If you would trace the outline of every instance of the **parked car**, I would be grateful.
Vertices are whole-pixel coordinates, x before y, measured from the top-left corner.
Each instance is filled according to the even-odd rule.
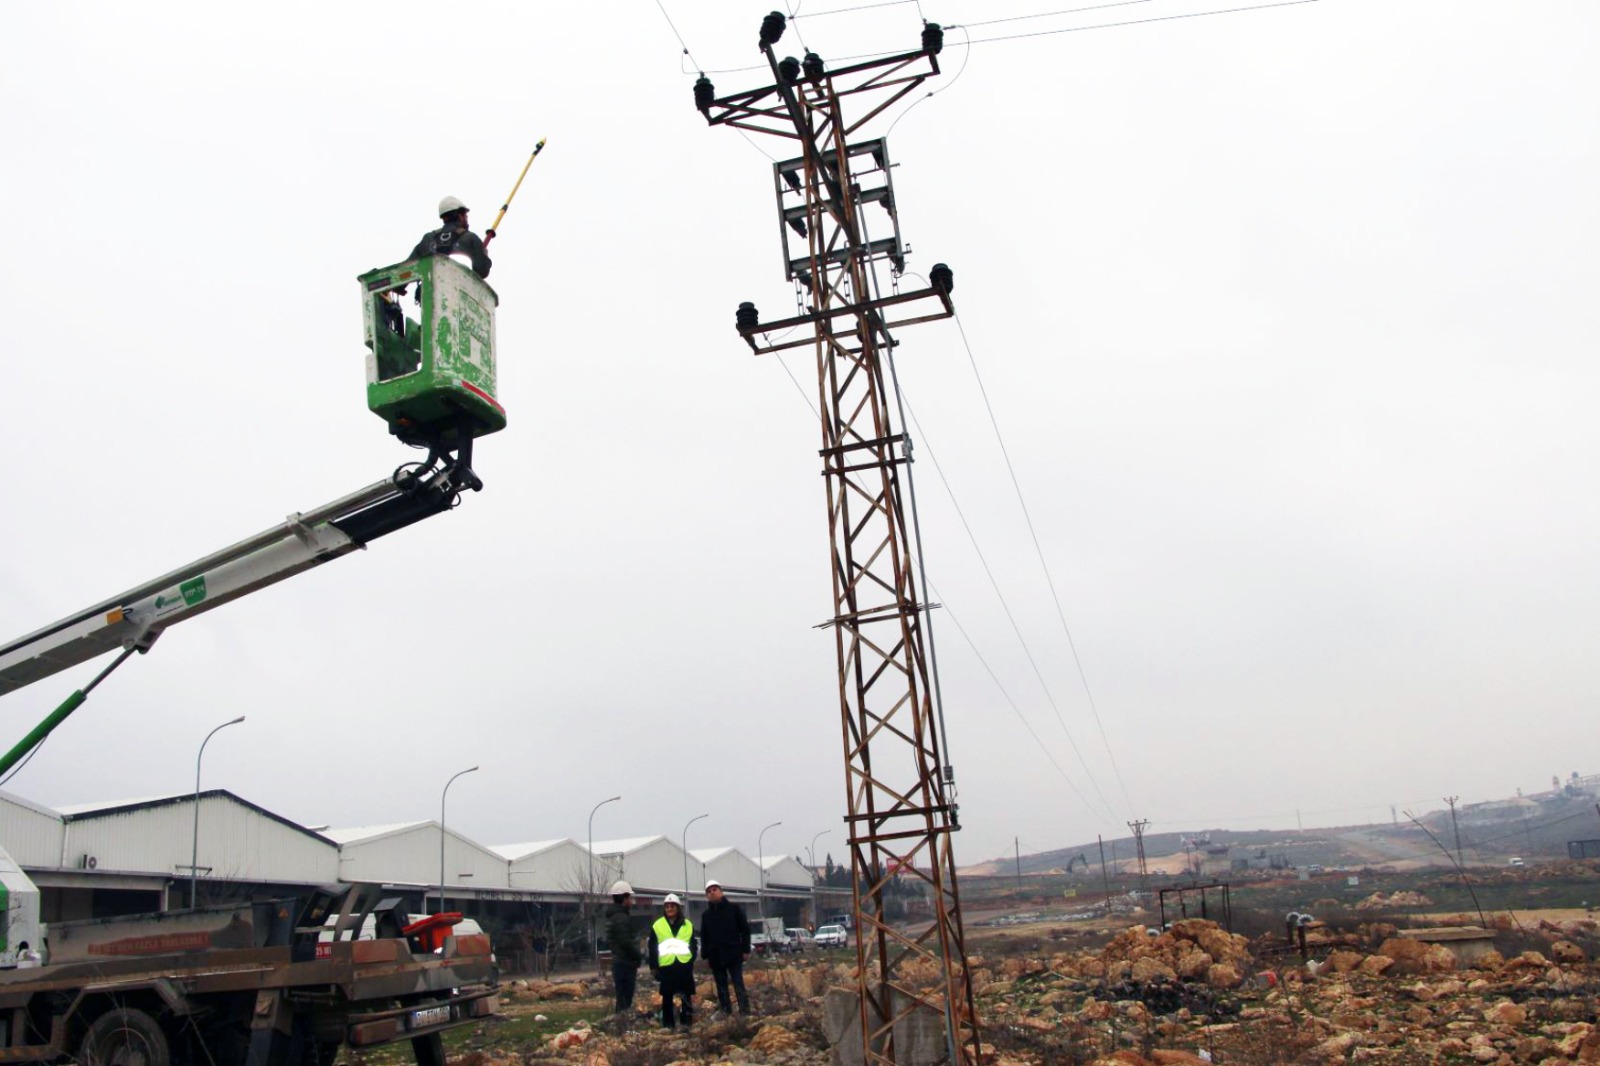
[[[808,929],[797,927],[786,928],[785,933],[789,941],[791,951],[800,952],[816,946],[812,933]]]
[[[1526,865],[1522,857],[1510,857],[1508,864],[1511,867],[1522,867]]]
[[[814,935],[814,942],[818,948],[837,947],[841,948],[849,946],[849,932],[841,925],[826,925],[819,928]]]

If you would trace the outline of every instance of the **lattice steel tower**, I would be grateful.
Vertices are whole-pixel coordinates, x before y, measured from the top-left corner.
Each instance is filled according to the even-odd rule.
[[[757,354],[812,347],[815,356],[822,425],[822,456],[827,494],[839,690],[846,768],[849,844],[854,875],[861,1038],[866,1063],[907,1063],[935,1017],[942,1026],[948,1061],[964,1065],[982,1062],[950,837],[959,826],[952,773],[943,756],[932,649],[910,501],[910,449],[894,388],[894,327],[953,316],[951,271],[941,263],[931,268],[926,288],[901,292],[905,260],[885,139],[850,139],[868,122],[938,73],[943,31],[926,23],[920,49],[829,70],[817,54],[779,60],[772,51],[785,29],[785,16],[774,11],[762,23],[759,42],[775,81],[765,87],[720,97],[704,75],[695,84],[695,104],[710,123],[777,137],[798,146],[798,155],[773,165],[786,275],[795,283],[799,315],[763,324],[753,303],[740,304],[736,328]],[[932,902],[931,923],[895,929],[886,918],[887,895],[898,877],[923,884]],[[880,287],[878,272],[886,262],[893,276],[888,293]],[[807,330],[799,339],[770,338],[792,328]],[[863,112],[847,122],[845,103]]]

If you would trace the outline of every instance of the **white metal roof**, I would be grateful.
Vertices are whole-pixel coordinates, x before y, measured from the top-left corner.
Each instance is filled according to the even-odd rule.
[[[596,855],[604,855],[627,854],[633,852],[657,842],[668,839],[663,835],[637,837],[595,842],[590,850]]]
[[[425,820],[372,826],[336,828],[323,830],[321,835],[341,845],[372,840],[431,823]]]
[[[62,806],[55,809],[59,814],[73,816],[134,806],[140,806],[185,798],[192,798],[193,791],[176,792],[114,801],[106,801]]]
[[[550,840],[516,844],[489,845],[489,850],[498,854],[509,861],[513,861],[535,855],[568,842],[568,837]]]
[[[731,846],[726,847],[703,849],[691,849],[689,854],[699,862],[709,864],[737,849]]]
[[[0,789],[0,798],[19,807],[26,809],[38,814],[60,820],[62,812],[31,801],[8,791]]]

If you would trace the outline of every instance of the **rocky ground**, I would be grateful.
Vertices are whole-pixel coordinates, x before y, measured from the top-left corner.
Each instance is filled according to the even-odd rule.
[[[970,961],[989,1062],[1002,1066],[1099,1063],[1103,1066],[1194,1066],[1198,1064],[1477,1063],[1511,1066],[1600,1065],[1599,970],[1588,958],[1600,941],[1595,921],[1585,919],[1507,931],[1499,939],[1517,950],[1509,958],[1494,952],[1466,967],[1446,948],[1397,937],[1392,926],[1375,923],[1344,931],[1312,930],[1309,965],[1266,936],[1253,943],[1202,920],[1179,921],[1158,936],[1137,925],[1094,947],[1075,944],[1068,930],[1041,937],[1006,935],[981,943]],[[748,975],[757,1015],[748,1021],[703,1010],[715,999],[708,979],[700,988],[701,1015],[687,1032],[663,1033],[646,1010],[648,981],[641,983],[640,1010],[627,1020],[607,1017],[607,989],[601,981],[508,982],[500,1016],[452,1050],[451,1066],[531,1066],[542,1063],[624,1066],[724,1063],[818,1066],[831,1061],[821,1022],[821,1000],[827,989],[850,986],[850,956],[834,955],[751,969]]]

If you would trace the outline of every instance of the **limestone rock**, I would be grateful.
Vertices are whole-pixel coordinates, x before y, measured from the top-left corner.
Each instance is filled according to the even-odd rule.
[[[748,1045],[749,1049],[765,1055],[791,1050],[801,1045],[802,1041],[795,1033],[775,1023],[768,1023],[761,1026]]]
[[[1208,970],[1206,976],[1207,984],[1214,988],[1225,989],[1237,988],[1242,982],[1243,978],[1241,972],[1232,965],[1219,963],[1211,966]]]
[[[1173,981],[1177,980],[1177,974],[1172,967],[1157,959],[1148,957],[1138,959],[1133,963],[1131,971],[1131,979],[1138,983],[1149,983],[1153,981]]]
[[[1456,970],[1458,964],[1455,955],[1441,945],[1428,943],[1408,938],[1395,937],[1387,940],[1380,946],[1379,953],[1394,960],[1396,973],[1409,974],[1439,973]]]
[[[1525,1008],[1508,1000],[1498,1002],[1483,1012],[1484,1020],[1498,1025],[1514,1026],[1520,1025],[1526,1020],[1527,1012]]]
[[[1577,945],[1565,940],[1558,940],[1552,944],[1550,949],[1551,957],[1558,963],[1565,965],[1584,964],[1587,960],[1587,956],[1583,949]]]
[[[1363,956],[1358,952],[1342,950],[1331,952],[1326,961],[1328,966],[1333,972],[1342,974],[1351,972],[1359,966],[1363,960]]]

